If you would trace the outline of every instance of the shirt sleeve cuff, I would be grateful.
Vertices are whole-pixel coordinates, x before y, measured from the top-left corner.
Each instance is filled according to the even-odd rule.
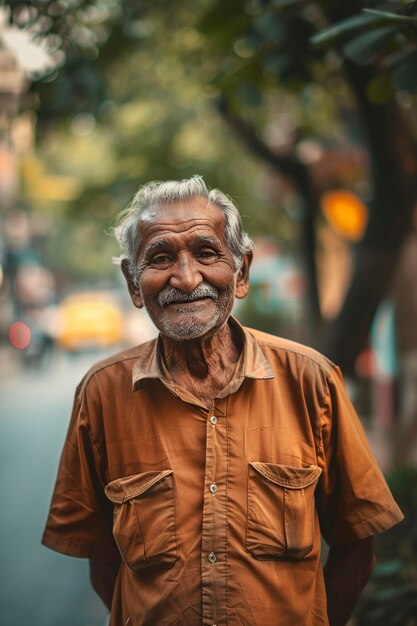
[[[334,534],[331,541],[329,541],[329,545],[339,545],[348,543],[367,538],[379,533],[387,530],[403,520],[404,516],[397,504],[394,502],[390,508],[383,511],[372,517],[360,521],[353,525],[345,527],[338,532]]]
[[[41,542],[43,545],[57,552],[70,556],[82,558],[94,558],[99,552],[98,548],[89,544],[74,541],[63,538],[62,536],[46,528],[42,537]]]

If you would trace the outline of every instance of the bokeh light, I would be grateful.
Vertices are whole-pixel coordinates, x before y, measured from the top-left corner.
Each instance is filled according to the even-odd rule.
[[[12,324],[9,329],[9,339],[11,344],[16,348],[20,350],[24,350],[30,345],[32,338],[32,334],[31,330],[29,326],[23,322],[17,321]]]

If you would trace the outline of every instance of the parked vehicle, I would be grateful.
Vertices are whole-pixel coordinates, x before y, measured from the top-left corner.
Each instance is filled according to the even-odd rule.
[[[106,348],[121,342],[123,334],[123,315],[117,299],[105,292],[78,292],[67,297],[58,305],[56,329],[56,341],[58,346],[65,350],[72,351],[94,348]]]

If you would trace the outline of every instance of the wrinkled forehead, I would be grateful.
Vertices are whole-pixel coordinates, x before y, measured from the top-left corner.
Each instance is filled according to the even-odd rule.
[[[141,215],[138,223],[139,233],[142,240],[156,235],[160,233],[180,233],[195,229],[205,229],[215,231],[217,235],[223,238],[225,221],[222,209],[205,198],[201,197],[197,197],[177,201],[160,203],[144,210]]]

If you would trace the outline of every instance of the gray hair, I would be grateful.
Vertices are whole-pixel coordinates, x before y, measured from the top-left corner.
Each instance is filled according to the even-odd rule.
[[[253,250],[253,242],[243,228],[239,212],[236,206],[230,198],[218,189],[209,190],[201,176],[196,175],[191,178],[178,181],[150,182],[140,187],[129,206],[120,214],[118,224],[114,231],[123,253],[113,260],[118,264],[124,259],[128,260],[133,279],[137,278],[136,266],[141,242],[138,226],[140,218],[145,211],[167,203],[173,203],[198,197],[207,198],[208,203],[216,204],[224,213],[225,219],[224,235],[226,244],[233,257],[236,272],[241,268],[244,256]]]

